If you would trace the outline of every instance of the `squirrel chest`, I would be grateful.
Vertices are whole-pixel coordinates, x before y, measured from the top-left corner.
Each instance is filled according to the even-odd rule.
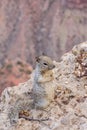
[[[42,73],[41,73],[37,75],[35,75],[36,80],[35,80],[34,84],[34,88],[33,89],[34,93],[38,98],[38,96],[41,97],[46,97],[50,99],[52,99],[54,96],[54,86],[53,79],[54,81],[53,74],[52,70],[49,70],[49,71]]]

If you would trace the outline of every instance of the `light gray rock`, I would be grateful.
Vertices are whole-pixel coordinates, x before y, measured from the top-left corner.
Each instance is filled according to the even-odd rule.
[[[76,46],[69,52],[64,55],[59,63],[55,61],[54,62],[56,67],[54,70],[54,74],[55,80],[54,84],[56,85],[55,98],[54,100],[46,110],[46,111],[32,109],[30,106],[33,101],[31,97],[33,83],[32,74],[30,80],[17,86],[6,88],[3,92],[1,97],[0,108],[0,130],[25,130],[23,129],[30,130],[87,130],[87,81],[87,76],[82,75],[82,77],[79,77],[75,72],[77,61],[78,56],[80,56],[81,48],[84,50],[84,54],[87,54],[87,41],[83,43]],[[32,121],[28,121],[24,119],[23,118],[19,119],[19,110],[22,110],[20,109],[28,110],[29,112],[29,117],[33,117],[38,119],[45,118],[49,118],[49,120],[45,121],[35,121],[37,122]],[[82,71],[77,68],[78,70],[76,71]]]

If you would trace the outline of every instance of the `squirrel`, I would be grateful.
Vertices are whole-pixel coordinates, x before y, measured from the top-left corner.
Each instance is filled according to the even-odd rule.
[[[42,55],[43,56],[36,57],[36,66],[34,74],[34,80],[33,91],[34,103],[36,108],[38,108],[43,109],[47,107],[54,98],[54,87],[55,89],[54,85],[53,80],[54,82],[53,69],[54,67],[55,69],[55,66],[52,59],[50,57]]]
[[[53,68],[55,68],[55,66],[51,58],[46,56],[40,56],[36,58],[36,65],[34,73],[33,80],[34,84],[33,85],[33,89],[31,93],[33,101],[28,99],[30,98],[28,96],[27,94],[25,98],[25,94],[23,95],[21,96],[23,97],[18,97],[18,101],[17,99],[13,104],[9,110],[9,111],[8,115],[11,123],[12,124],[17,122],[18,118],[24,118],[31,121],[32,119],[32,121],[36,121],[36,120],[38,121],[39,119],[34,119],[28,118],[24,116],[19,116],[19,113],[23,110],[28,110],[34,108],[38,108],[43,109],[47,108],[47,107],[54,98],[54,91],[55,87],[53,82],[54,80],[53,72]],[[47,119],[42,119],[45,120],[49,120]]]

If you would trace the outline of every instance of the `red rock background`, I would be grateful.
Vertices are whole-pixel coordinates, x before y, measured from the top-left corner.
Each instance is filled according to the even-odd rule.
[[[23,73],[25,76],[25,71],[20,74],[19,68],[17,64],[18,61],[20,61],[27,65],[27,67],[24,66],[24,70],[30,67],[30,71],[32,70],[30,66],[34,66],[35,58],[35,56],[42,54],[43,52],[49,56],[50,56],[56,60],[59,60],[60,56],[64,53],[70,50],[73,46],[74,45],[87,40],[87,0],[2,0],[4,1],[0,1],[0,69],[1,67],[0,72],[1,72],[0,77],[0,88],[2,89],[8,86],[11,86],[23,81],[27,80],[29,77],[23,77]],[[11,72],[7,72],[6,65],[7,67],[9,63],[13,65]],[[2,71],[4,71],[4,74],[2,74]],[[16,74],[13,74],[14,70]],[[15,79],[15,77],[17,81],[11,79]],[[20,78],[22,80],[19,80],[19,76]],[[10,75],[11,73],[12,72],[12,75]]]

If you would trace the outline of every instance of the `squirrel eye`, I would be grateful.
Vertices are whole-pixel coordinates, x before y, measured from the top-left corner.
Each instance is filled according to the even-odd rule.
[[[47,63],[43,63],[45,65],[49,65]]]

